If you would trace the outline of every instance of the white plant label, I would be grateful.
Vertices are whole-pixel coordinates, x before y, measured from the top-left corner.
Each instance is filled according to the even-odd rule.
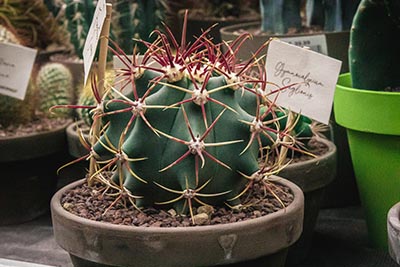
[[[311,50],[325,55],[328,55],[328,51],[326,37],[323,33],[319,35],[301,36],[291,37],[287,37],[279,38],[279,40],[298,46],[303,47],[307,47]]]
[[[285,90],[279,90],[278,95],[272,94],[269,99],[274,99],[277,95],[276,104],[325,124],[329,123],[335,89],[341,66],[341,61],[301,47],[293,45],[277,40],[273,40],[269,45],[266,61],[266,66],[267,80],[275,85],[268,85],[267,89],[274,90],[288,86]]]
[[[29,82],[31,75],[32,70],[38,50],[18,45],[5,43],[0,43],[0,94],[6,95],[17,99],[24,100],[26,92]]]
[[[106,16],[106,4],[105,0],[99,0],[96,7],[91,25],[88,32],[83,51],[84,71],[84,83],[85,85],[90,71],[91,66],[93,62],[96,51],[97,46]]]

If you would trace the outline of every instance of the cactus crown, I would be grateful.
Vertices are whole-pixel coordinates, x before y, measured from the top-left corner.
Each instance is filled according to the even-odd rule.
[[[99,137],[94,137],[93,145],[86,144],[90,152],[87,156],[95,163],[95,170],[88,175],[89,185],[95,182],[104,183],[106,190],[112,190],[117,199],[131,204],[138,209],[148,206],[172,206],[179,212],[192,214],[193,207],[197,205],[227,205],[233,207],[244,207],[247,203],[242,203],[240,197],[251,192],[254,184],[259,183],[268,190],[273,186],[268,178],[285,166],[280,155],[280,148],[284,146],[290,150],[301,150],[298,141],[292,136],[297,120],[284,126],[282,119],[286,117],[285,111],[274,105],[267,97],[264,68],[255,55],[245,63],[236,63],[235,56],[238,51],[231,49],[227,53],[222,52],[221,44],[215,44],[207,38],[208,29],[193,44],[186,44],[184,33],[180,45],[167,28],[167,35],[155,29],[157,39],[152,43],[143,42],[148,48],[140,64],[135,57],[128,57],[115,42],[110,48],[124,64],[124,68],[116,70],[116,82],[123,85],[121,91],[109,86],[102,98],[94,80],[92,89],[97,102],[92,111],[94,121],[92,133],[98,124],[102,124]],[[245,33],[232,44],[231,48],[251,37]],[[132,90],[123,90],[126,84],[132,85]],[[162,67],[155,67],[154,62]]]

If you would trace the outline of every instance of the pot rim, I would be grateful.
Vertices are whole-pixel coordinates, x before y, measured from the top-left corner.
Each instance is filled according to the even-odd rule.
[[[65,191],[69,190],[83,183],[86,179],[81,179],[65,186],[55,193],[50,203],[52,214],[57,213],[69,220],[77,223],[86,225],[89,227],[101,228],[107,230],[115,232],[142,232],[158,234],[169,234],[186,233],[187,231],[202,232],[209,232],[228,227],[232,230],[239,229],[244,225],[255,226],[269,219],[273,219],[285,216],[287,214],[293,213],[302,206],[304,207],[304,196],[302,190],[297,185],[290,181],[276,175],[276,182],[289,187],[294,196],[293,201],[285,208],[261,217],[238,222],[224,224],[181,227],[144,227],[120,225],[104,222],[100,222],[77,216],[65,210],[61,205],[61,198]]]
[[[56,128],[47,131],[31,133],[25,135],[9,137],[0,137],[0,141],[2,148],[0,151],[0,162],[8,162],[22,160],[27,160],[48,155],[56,152],[63,151],[66,146],[65,130],[71,124],[72,120],[68,119],[65,123]]]
[[[334,142],[327,139],[321,138],[317,140],[324,144],[328,147],[328,151],[324,154],[304,161],[295,162],[290,164],[279,173],[278,174],[285,178],[287,178],[293,182],[300,186],[305,193],[319,189],[325,187],[329,184],[335,179],[336,175],[337,153],[337,148]],[[326,169],[329,169],[329,172],[327,173]],[[297,175],[297,173],[301,173],[301,175]]]
[[[398,114],[400,114],[400,93],[396,92],[387,92],[367,90],[352,88],[351,85],[351,74],[349,73],[340,74],[336,87],[334,99],[334,111],[336,122],[340,125],[350,129],[365,132],[390,135],[400,135],[400,123],[395,123],[399,121]]]

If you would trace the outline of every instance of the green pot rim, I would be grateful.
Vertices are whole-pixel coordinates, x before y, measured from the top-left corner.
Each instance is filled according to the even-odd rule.
[[[334,99],[334,109],[335,119],[338,124],[348,129],[372,133],[390,135],[400,135],[400,93],[394,92],[373,91],[353,88],[352,86],[350,73],[340,74],[336,87]]]

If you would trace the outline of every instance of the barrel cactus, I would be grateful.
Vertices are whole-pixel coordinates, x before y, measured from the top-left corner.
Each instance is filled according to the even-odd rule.
[[[39,96],[39,110],[47,114],[48,115],[52,115],[49,111],[52,106],[58,105],[62,105],[70,103],[73,97],[73,80],[72,75],[70,71],[67,67],[59,63],[51,62],[42,66],[39,71],[36,78],[36,85],[38,90]],[[64,116],[66,117],[70,115],[70,109],[60,109],[57,114],[57,116]]]
[[[256,183],[270,190],[273,185],[269,181],[270,175],[279,171],[284,165],[280,158],[281,146],[293,151],[302,149],[292,132],[298,119],[282,127],[278,122],[288,116],[283,112],[280,116],[276,111],[285,112],[268,99],[264,69],[256,57],[258,52],[245,63],[236,63],[235,56],[238,51],[231,49],[225,54],[221,49],[222,44],[215,44],[207,37],[208,29],[193,43],[188,45],[183,37],[180,43],[167,31],[167,35],[156,30],[157,39],[153,43],[143,42],[148,48],[141,63],[127,55],[114,42],[112,50],[126,66],[116,70],[117,79],[121,85],[132,84],[132,90],[118,89],[109,85],[101,98],[95,83],[93,90],[96,96],[96,105],[92,111],[94,122],[91,127],[102,124],[99,136],[91,138],[93,144],[87,157],[97,164],[95,170],[88,175],[88,184],[101,183],[107,191],[116,198],[115,202],[129,203],[139,209],[143,207],[172,207],[179,213],[193,215],[194,206],[217,206],[242,207],[247,204],[241,200],[241,196],[250,192]],[[250,36],[243,34],[236,42],[243,42]],[[155,67],[151,61],[157,61],[162,67]]]

